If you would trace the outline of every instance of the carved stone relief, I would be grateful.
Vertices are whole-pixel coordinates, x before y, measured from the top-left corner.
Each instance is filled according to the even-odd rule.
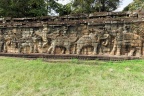
[[[14,25],[8,25],[4,28],[5,24],[2,24],[0,28],[0,52],[11,53],[36,53],[57,54],[67,54],[88,55],[108,55],[121,56],[125,55],[130,56],[137,56],[139,57],[143,55],[143,44],[144,30],[143,23],[134,23],[130,21],[123,21],[128,19],[124,19],[126,17],[121,17],[122,19],[116,18],[118,15],[111,13],[112,17],[108,18],[110,16],[104,16],[106,17],[101,16],[98,18],[100,16],[89,15],[91,16],[87,19],[86,17],[83,21],[82,18],[76,19],[77,20],[67,18],[67,22],[52,21],[50,22],[42,21],[41,25],[37,25],[40,23],[34,24],[31,22],[26,22],[28,23],[27,27],[25,24],[20,26],[15,26],[14,22],[13,23]],[[126,14],[127,18],[132,18],[138,20],[137,13],[129,13],[129,15]],[[21,21],[24,22],[26,21]]]

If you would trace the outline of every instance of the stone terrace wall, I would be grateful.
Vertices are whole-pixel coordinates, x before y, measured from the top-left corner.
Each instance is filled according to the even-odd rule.
[[[36,53],[59,54],[71,54],[94,55],[118,55],[139,56],[143,55],[143,51],[144,23],[143,25],[144,17],[144,12],[95,12],[97,13],[87,14],[76,14],[68,15],[60,17],[55,16],[51,17],[49,16],[43,17],[21,18],[12,18],[8,17],[4,18],[0,18],[0,52],[13,53]]]

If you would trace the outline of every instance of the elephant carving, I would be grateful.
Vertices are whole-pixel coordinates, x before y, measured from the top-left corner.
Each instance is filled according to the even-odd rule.
[[[35,53],[39,53],[39,48],[42,48],[42,38],[38,35],[34,34],[33,38],[32,36],[33,48],[33,52]]]
[[[23,48],[24,52],[22,53],[28,53],[25,51],[28,51],[24,49],[27,47],[31,48],[30,49],[29,52],[32,53],[33,51],[33,46],[34,48],[33,42],[33,38],[26,38],[21,40],[23,41],[21,43],[20,41],[19,52],[20,53],[21,53]]]
[[[49,48],[48,49],[48,53],[54,54],[55,52],[56,47],[61,47],[65,49],[65,50],[62,51],[63,54],[66,53],[67,50],[68,54],[71,54],[70,50],[71,52],[70,48],[76,41],[78,37],[71,37],[65,36],[59,33],[60,32],[55,32],[55,34],[53,33],[48,36],[50,37],[48,38],[52,37],[54,38],[50,38],[53,40],[51,40],[51,44]],[[53,34],[54,36],[51,35]]]
[[[82,37],[81,36],[77,42],[77,54],[81,54],[81,52],[84,47],[91,46],[95,49],[93,49],[93,53],[95,56],[98,52],[98,45],[100,44],[100,40],[101,40],[104,35],[105,37],[104,33],[106,33],[102,30],[92,33],[84,35]]]
[[[4,38],[4,51],[5,53],[8,52],[8,47],[11,45],[12,37],[8,35],[7,34]]]
[[[42,43],[43,41],[42,48],[43,48],[47,46],[48,44],[47,34],[48,32],[48,28],[46,26],[41,30],[39,30],[35,31],[35,35],[36,35],[42,38]]]
[[[136,34],[132,33],[126,33],[122,32],[123,31],[121,29],[118,31],[121,31],[121,32],[119,32],[118,33],[116,37],[115,35],[114,43],[113,47],[110,53],[110,55],[115,55],[120,56],[121,54],[121,52],[124,46],[125,48],[126,46],[129,47],[130,51],[129,49],[128,56],[134,56],[134,53],[136,53],[136,56],[140,57],[142,54],[142,45],[143,41],[142,37]]]

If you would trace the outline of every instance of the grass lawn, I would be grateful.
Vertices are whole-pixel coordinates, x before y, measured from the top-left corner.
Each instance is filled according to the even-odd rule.
[[[45,62],[41,59],[33,60],[24,59],[20,58],[0,57],[0,96],[144,96],[144,60],[134,60],[119,62],[111,62],[113,61],[104,62],[96,60],[88,61],[80,61],[76,59],[73,59],[69,61],[65,62]]]

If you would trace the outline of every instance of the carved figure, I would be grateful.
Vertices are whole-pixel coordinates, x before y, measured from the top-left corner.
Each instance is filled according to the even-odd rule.
[[[98,45],[98,50],[99,54],[103,55],[104,53],[104,51],[103,51],[105,47],[108,47],[110,43],[111,39],[110,35],[106,33],[107,34],[105,34],[101,37],[99,42]]]
[[[21,53],[23,48],[24,52],[22,53],[28,53],[25,51],[28,51],[24,48],[29,47],[30,49],[30,51],[28,52],[32,53],[33,51],[33,42],[32,38],[29,37],[29,38],[22,39],[20,43],[19,49],[19,53]]]
[[[77,37],[70,37],[62,35],[59,31],[56,32],[51,34],[51,35],[53,38],[52,34],[56,35],[54,37],[56,38],[52,39],[50,47],[48,49],[48,53],[54,54],[56,46],[57,47],[62,47],[66,49],[62,51],[63,55],[67,50],[69,55],[70,53],[70,48],[73,43],[77,40]]]
[[[35,34],[41,37],[43,42],[42,47],[43,49],[48,43],[47,35],[48,31],[48,30],[47,26],[43,26],[45,27],[41,30],[43,31],[37,30],[35,33]]]
[[[104,37],[104,31],[102,30],[97,30],[97,32],[84,35],[80,38],[79,39],[77,42],[77,54],[81,54],[82,47],[83,48],[89,46],[93,46],[94,47],[93,54],[96,55],[98,53],[97,48],[98,50],[98,46],[100,42],[100,40],[102,37],[103,35]],[[87,31],[86,33],[88,33]]]
[[[42,37],[38,35],[34,32],[32,35],[33,48],[33,51],[34,53],[38,53],[40,51],[37,49],[42,48],[42,41],[43,43]]]
[[[18,41],[21,37],[21,32],[19,30],[18,33],[16,29],[13,29],[11,33],[11,35],[12,41],[11,39],[12,43],[11,41],[11,47],[14,48],[18,48],[19,46]]]
[[[121,51],[123,48],[123,46],[128,46],[130,49],[128,55],[129,56],[133,56],[135,51],[137,57],[138,55],[140,57],[142,53],[141,51],[142,49],[142,44],[143,40],[139,35],[132,33],[124,33],[122,29],[123,28],[119,28],[117,32],[117,35],[115,36],[114,43],[112,50],[110,53],[112,55],[116,55],[120,56],[121,55]]]
[[[2,30],[0,30],[0,51],[1,53],[3,49],[4,39],[2,32]]]
[[[9,33],[5,35],[4,40],[4,52],[8,52],[8,48],[11,44],[12,37],[11,37]]]

